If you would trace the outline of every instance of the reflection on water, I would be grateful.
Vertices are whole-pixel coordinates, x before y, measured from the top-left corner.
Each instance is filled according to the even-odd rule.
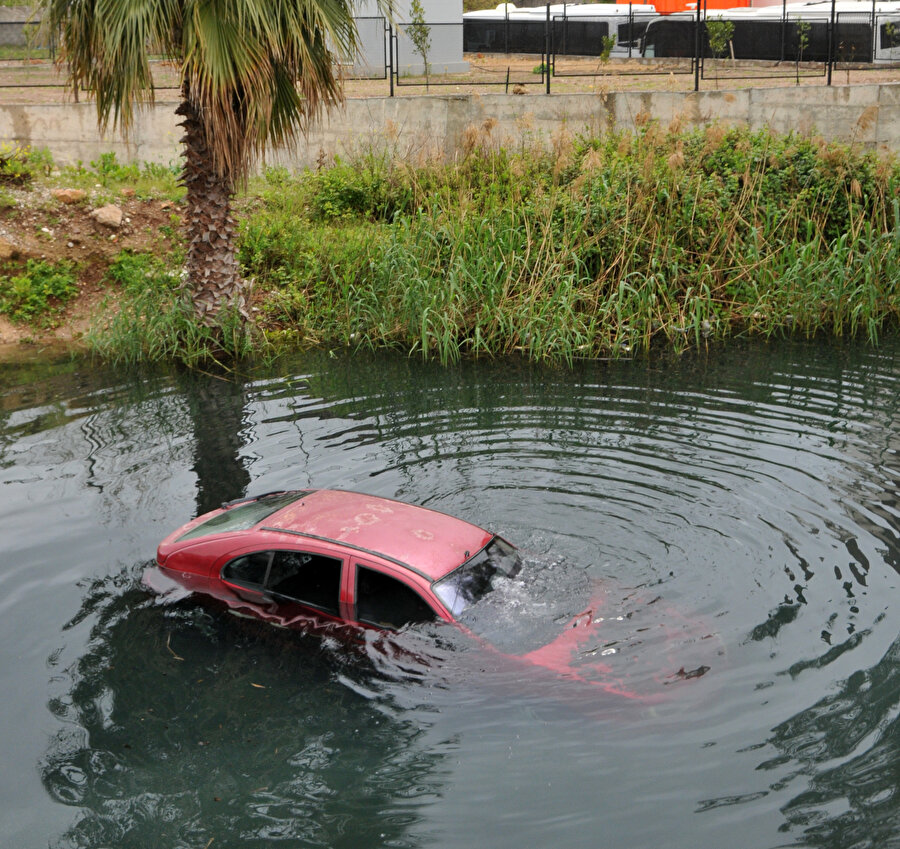
[[[803,832],[807,841],[816,846],[895,846],[898,842],[898,817],[900,813],[897,780],[900,761],[900,727],[897,720],[898,699],[900,692],[900,641],[899,637],[872,668],[857,670],[839,684],[839,688],[775,727],[769,743],[779,751],[779,755],[760,764],[760,770],[780,770],[788,767],[793,777],[804,776],[808,787],[781,807],[787,821],[784,830],[795,829]]]
[[[896,776],[900,690],[896,602],[899,571],[898,342],[890,339],[878,350],[813,343],[733,345],[725,352],[656,363],[586,364],[569,373],[514,361],[466,363],[446,369],[401,357],[317,353],[236,379],[176,373],[117,374],[80,361],[9,367],[0,378],[0,682],[5,696],[0,759],[23,770],[0,770],[0,831],[17,847],[300,845],[304,846],[727,846],[746,846],[899,847],[900,815]],[[164,604],[141,591],[136,578],[161,537],[194,514],[246,493],[307,486],[344,487],[425,504],[498,530],[525,550],[528,569],[472,614],[499,649],[520,655],[541,644],[590,602],[602,636],[582,649],[582,663],[659,688],[665,697],[641,708],[480,649],[451,628],[415,629],[389,641],[370,634],[361,649],[259,626],[190,600]]]
[[[258,845],[268,840],[298,841],[290,845],[405,845],[405,826],[415,817],[402,803],[413,787],[417,793],[436,793],[435,753],[415,749],[416,727],[334,680],[347,658],[308,639],[282,632],[266,634],[257,624],[236,625],[232,617],[193,606],[160,609],[124,575],[88,586],[85,605],[75,619],[93,619],[89,647],[59,681],[65,683],[48,705],[61,724],[41,765],[41,779],[53,799],[83,812],[57,845],[72,846],[203,846],[211,834],[230,835],[234,845]],[[345,795],[352,788],[352,805]]]

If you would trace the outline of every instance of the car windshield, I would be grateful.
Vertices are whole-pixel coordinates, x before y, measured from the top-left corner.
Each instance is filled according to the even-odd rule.
[[[521,563],[516,549],[500,537],[495,536],[484,548],[458,568],[434,584],[433,588],[436,594],[454,616],[458,616],[493,589],[493,581],[497,578],[512,578],[519,571]]]
[[[179,542],[218,533],[243,530],[247,530],[282,508],[306,495],[305,491],[293,491],[267,495],[237,504],[212,517],[179,537]]]

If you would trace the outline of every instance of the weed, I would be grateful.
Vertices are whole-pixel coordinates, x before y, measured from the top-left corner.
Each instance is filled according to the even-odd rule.
[[[291,179],[282,173],[267,179],[268,193],[242,228],[240,252],[245,267],[267,290],[263,318],[281,337],[369,346],[397,346],[448,362],[462,355],[522,351],[530,357],[570,361],[577,357],[625,354],[664,339],[676,348],[700,344],[746,326],[768,334],[788,325],[809,333],[820,327],[875,337],[884,321],[900,312],[891,284],[900,271],[891,200],[900,184],[900,169],[851,148],[799,137],[724,128],[667,133],[650,123],[637,133],[569,139],[548,151],[497,148],[487,127],[467,129],[462,159],[446,165],[404,169],[395,162],[371,157]]]
[[[196,324],[171,262],[140,254],[121,254],[107,277],[118,294],[116,305],[90,336],[95,349],[112,359],[177,358],[186,361],[264,351],[271,341],[396,347],[447,363],[462,356],[521,352],[531,358],[570,362],[579,357],[626,356],[662,343],[679,350],[739,332],[860,334],[876,340],[884,324],[900,317],[900,200],[900,167],[895,159],[880,160],[852,145],[827,144],[812,138],[714,126],[689,132],[648,123],[636,131],[599,137],[559,135],[547,150],[524,138],[518,148],[503,148],[489,122],[466,129],[458,158],[413,166],[403,159],[369,154],[297,175],[275,166],[251,183],[237,244],[245,275],[255,277],[260,324],[267,336],[252,336],[237,315],[228,316],[214,329]],[[120,168],[112,158],[93,163],[90,180],[99,168],[114,183]]]
[[[174,164],[165,165],[158,163],[119,163],[115,152],[106,152],[90,162],[90,168],[86,168],[81,161],[61,169],[67,185],[93,191],[95,201],[114,201],[122,188],[133,189],[136,196],[141,199],[165,198],[176,201],[183,197],[184,189],[179,184],[180,167]]]
[[[2,143],[0,147],[0,183],[19,185],[24,185],[31,182],[36,175],[49,173],[52,167],[52,159],[46,149],[37,149],[10,143]]]
[[[10,320],[42,327],[55,327],[65,305],[78,291],[73,265],[65,262],[53,265],[45,261],[28,260],[23,273],[0,277],[0,312],[8,316]]]
[[[87,334],[87,343],[95,353],[107,360],[128,363],[158,360],[177,360],[189,365],[197,365],[205,361],[216,361],[222,358],[233,359],[248,355],[254,349],[255,339],[240,315],[230,312],[222,315],[217,323],[211,326],[200,324],[194,315],[191,304],[182,287],[180,274],[169,270],[165,262],[156,256],[122,251],[110,266],[106,277],[119,291],[118,297],[106,303],[106,309]]]

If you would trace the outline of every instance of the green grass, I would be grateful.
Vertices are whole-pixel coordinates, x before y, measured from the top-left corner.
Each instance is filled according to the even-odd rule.
[[[225,312],[215,326],[200,325],[193,316],[191,305],[182,288],[180,273],[172,270],[177,264],[154,255],[122,251],[108,269],[107,280],[111,287],[110,300],[86,336],[88,347],[101,358],[117,363],[135,364],[143,361],[176,360],[191,366],[213,361],[238,359],[255,351],[251,331],[236,314]]]
[[[177,201],[184,197],[184,187],[179,185],[180,162],[167,164],[151,163],[119,163],[115,154],[111,152],[102,154],[86,166],[81,162],[61,169],[62,179],[67,186],[95,192],[98,185],[102,188],[101,194],[110,201],[124,188],[133,189],[138,199],[166,199]]]
[[[853,148],[801,137],[715,128],[678,134],[652,126],[636,133],[563,140],[553,149],[497,150],[485,133],[472,135],[466,156],[456,163],[412,168],[374,157],[295,177],[281,172],[257,187],[257,205],[242,224],[241,260],[267,293],[263,313],[273,338],[298,342],[395,347],[447,362],[465,354],[492,355],[520,350],[531,358],[570,361],[578,357],[617,356],[664,343],[677,349],[737,333],[832,332],[877,338],[883,325],[900,314],[900,208],[900,167]]]
[[[31,184],[35,178],[49,174],[53,166],[52,158],[46,148],[34,148],[13,143],[5,142],[0,144],[0,185],[8,185],[25,186]]]
[[[33,47],[26,45],[2,45],[0,48],[0,60],[43,60],[47,61],[53,58],[48,48],[38,47]]]
[[[254,280],[255,324],[227,314],[216,328],[196,324],[180,282],[181,253],[166,256],[121,253],[106,278],[114,298],[87,338],[94,351],[111,360],[177,359],[190,363],[270,352],[277,346],[318,345],[390,347],[447,363],[465,355],[490,356],[518,352],[533,359],[567,362],[580,358],[632,355],[659,345],[680,350],[737,334],[827,333],[876,339],[900,314],[900,167],[896,159],[880,159],[851,145],[828,144],[812,138],[716,127],[679,133],[651,125],[636,132],[592,137],[559,137],[549,151],[525,136],[517,147],[499,148],[487,126],[466,132],[462,155],[452,162],[411,163],[374,154],[299,175],[275,167],[253,181],[236,206],[240,211],[239,256],[245,276]],[[111,154],[64,171],[63,182],[113,194],[126,185],[149,197],[181,197],[176,167],[124,165]],[[11,173],[46,182],[53,163],[41,151],[9,156]],[[6,294],[4,311],[50,316],[67,295],[45,294],[46,306]]]

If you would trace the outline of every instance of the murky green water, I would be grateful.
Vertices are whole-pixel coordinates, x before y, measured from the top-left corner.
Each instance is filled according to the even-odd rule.
[[[571,372],[510,363],[470,363],[446,370],[396,356],[310,355],[236,382],[170,373],[131,378],[82,363],[4,367],[0,381],[0,843],[17,847],[466,847],[829,847],[900,848],[900,649],[898,603],[900,535],[900,342],[888,341],[877,350],[812,343],[732,345],[726,352],[657,364],[591,364]],[[250,624],[197,603],[162,604],[142,591],[138,578],[161,536],[198,511],[245,493],[304,486],[351,488],[425,504],[497,529],[530,552],[537,589],[550,612],[583,584],[609,586],[611,608],[627,612],[636,594],[660,598],[660,608],[702,623],[717,646],[708,674],[670,689],[660,704],[645,709],[510,666],[447,631],[403,634],[403,651],[350,652],[340,645]],[[632,662],[649,669],[664,665],[661,645],[633,645]]]

